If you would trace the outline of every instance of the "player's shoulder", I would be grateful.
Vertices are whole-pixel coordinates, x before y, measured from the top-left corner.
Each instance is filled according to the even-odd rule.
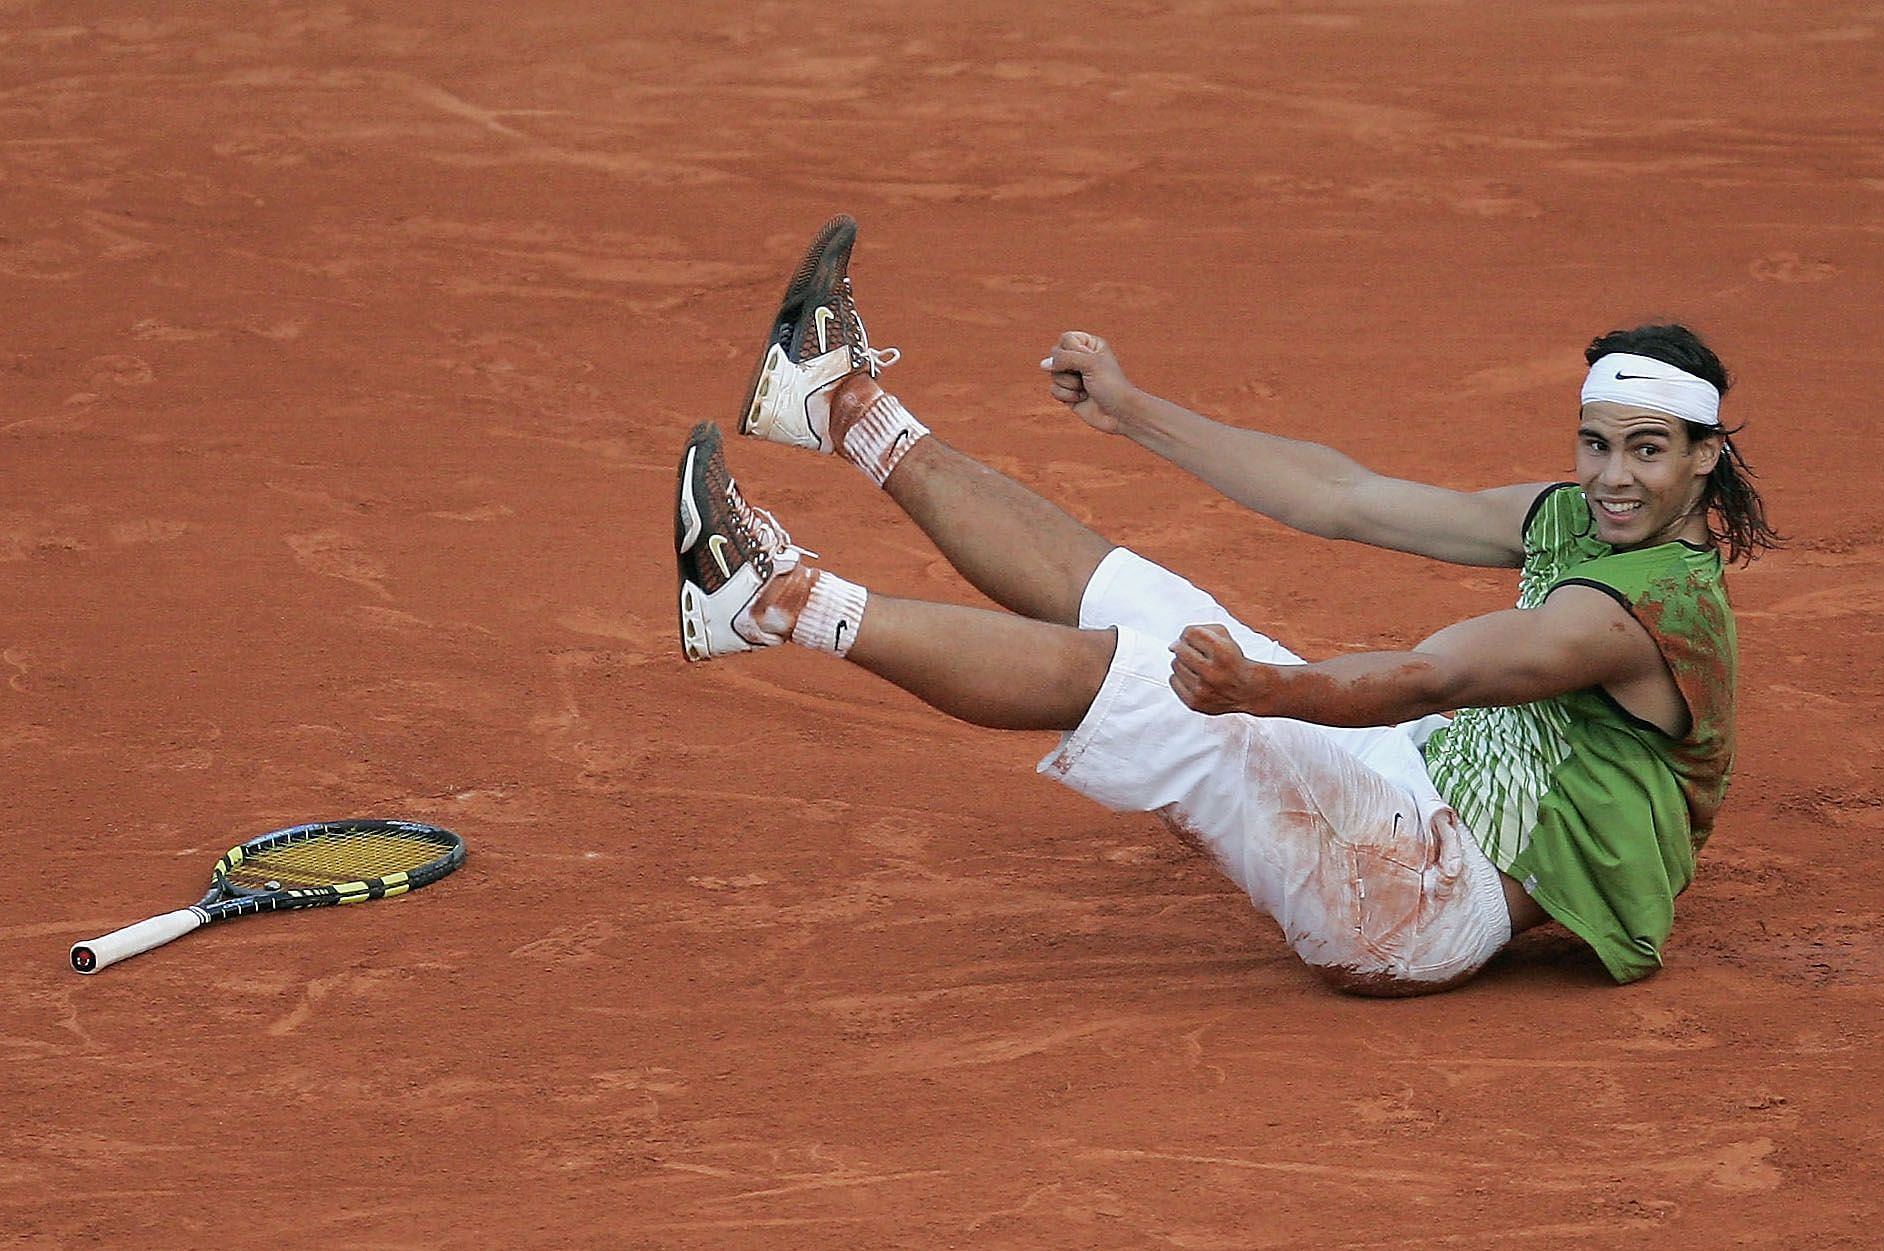
[[[1553,587],[1537,610],[1526,615],[1536,620],[1538,631],[1567,652],[1583,656],[1606,658],[1605,681],[1645,676],[1658,671],[1662,663],[1655,640],[1639,619],[1630,598],[1613,585],[1594,580],[1571,579]]]
[[[1575,484],[1566,482],[1523,482],[1473,492],[1473,498],[1488,520],[1493,530],[1507,536],[1513,556],[1520,559],[1536,545],[1533,541],[1532,530],[1540,515],[1548,509],[1555,510],[1552,501],[1561,495],[1580,507],[1581,494],[1574,489]]]
[[[1731,627],[1731,610],[1727,602],[1720,558],[1717,549],[1684,542],[1673,542],[1649,547],[1610,552],[1568,566],[1553,579],[1543,601],[1562,621],[1580,620],[1586,628],[1598,629],[1626,618],[1644,625],[1655,623],[1652,634],[1671,629],[1692,633],[1714,634]]]
[[[1558,581],[1600,583],[1628,590],[1633,598],[1652,588],[1675,589],[1697,592],[1724,586],[1723,563],[1718,547],[1684,541],[1673,541],[1646,547],[1604,551],[1566,568]]]
[[[1583,516],[1588,512],[1582,491],[1576,483],[1568,481],[1543,481],[1517,484],[1502,489],[1513,509],[1520,515],[1519,532],[1527,536],[1540,519]]]

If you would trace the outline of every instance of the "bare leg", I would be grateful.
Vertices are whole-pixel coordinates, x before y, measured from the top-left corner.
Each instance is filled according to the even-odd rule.
[[[873,594],[847,658],[953,717],[978,725],[1000,729],[1070,730],[1081,722],[1106,677],[1116,644],[1115,630],[1080,630],[983,609],[899,599]]]
[[[1115,545],[1030,489],[964,455],[930,435],[910,448],[889,476],[884,488],[962,575],[981,592],[1011,611],[1041,622],[1077,625],[1080,600],[1095,569]],[[831,401],[831,426],[836,438],[884,394],[874,379],[859,371],[838,388]]]

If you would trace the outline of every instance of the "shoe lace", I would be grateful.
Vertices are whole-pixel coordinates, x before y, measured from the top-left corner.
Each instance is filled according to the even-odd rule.
[[[895,347],[874,348],[870,345],[864,323],[856,311],[853,290],[847,276],[837,291],[840,314],[854,331],[850,351],[853,369],[867,369],[872,379],[880,376],[882,370],[896,363],[901,357],[900,349]]]
[[[732,523],[765,563],[764,572],[769,575],[771,566],[777,558],[794,549],[790,535],[770,511],[751,505],[745,500],[735,484],[729,484],[726,493]],[[807,556],[815,556],[815,553],[797,549]]]

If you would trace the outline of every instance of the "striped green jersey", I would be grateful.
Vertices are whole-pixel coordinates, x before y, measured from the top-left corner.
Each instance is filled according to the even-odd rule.
[[[1691,881],[1695,854],[1708,836],[1726,789],[1733,753],[1733,702],[1738,647],[1718,551],[1678,541],[1619,553],[1596,538],[1584,492],[1573,484],[1558,484],[1540,495],[1525,523],[1518,608],[1536,608],[1559,585],[1589,585],[1610,594],[1630,612],[1656,642],[1688,707],[1693,725],[1681,740],[1630,714],[1598,687],[1517,706],[1462,710],[1424,745],[1428,769],[1439,792],[1456,809],[1500,870],[1522,881],[1541,906],[1592,946],[1617,981],[1632,981],[1661,966],[1660,950],[1673,926],[1673,900]]]

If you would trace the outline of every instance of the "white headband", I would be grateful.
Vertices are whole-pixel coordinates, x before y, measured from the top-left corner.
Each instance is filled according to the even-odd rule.
[[[1720,392],[1709,382],[1659,360],[1636,354],[1618,352],[1604,355],[1592,364],[1581,390],[1581,402],[1612,401],[1663,413],[1697,425],[1719,427]]]

